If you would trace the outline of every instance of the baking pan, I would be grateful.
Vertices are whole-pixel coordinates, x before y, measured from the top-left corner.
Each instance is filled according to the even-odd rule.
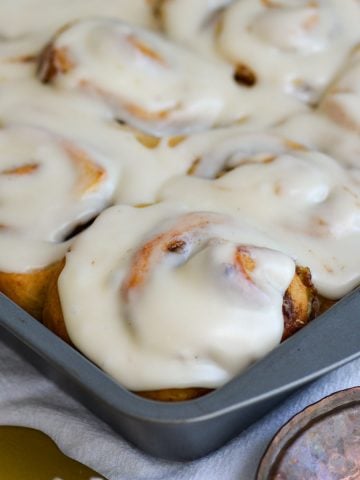
[[[75,397],[129,441],[147,453],[168,459],[187,460],[198,458],[218,448],[274,407],[293,391],[334,369],[360,356],[360,288],[345,297],[324,314],[276,348],[269,354],[223,387],[198,399],[180,403],[162,403],[136,396],[117,383],[74,349],[61,340],[4,296],[0,294],[0,336],[46,375],[52,379],[71,395]]]

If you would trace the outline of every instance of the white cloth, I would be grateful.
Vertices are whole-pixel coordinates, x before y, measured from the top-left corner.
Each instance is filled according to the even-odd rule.
[[[78,403],[65,394],[52,383],[27,364],[0,340],[0,424],[29,426],[43,431],[53,438],[63,452],[96,470],[110,480],[252,480],[263,451],[274,434],[289,418],[309,404],[337,390],[360,384],[360,360],[353,362],[330,374],[293,396],[271,413],[251,427],[221,449],[205,458],[196,461],[184,463],[167,461],[153,458],[140,452],[125,441]]]

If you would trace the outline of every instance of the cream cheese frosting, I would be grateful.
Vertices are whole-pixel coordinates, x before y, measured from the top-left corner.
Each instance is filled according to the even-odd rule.
[[[49,38],[57,29],[72,21],[93,16],[107,16],[124,20],[133,23],[149,27],[154,23],[153,17],[148,1],[143,0],[102,0],[18,0],[15,2],[12,0],[1,0],[0,33],[1,37],[5,39],[14,39],[18,37],[24,37],[33,34],[38,34],[45,31]]]
[[[265,0],[241,0],[233,3],[224,10],[218,35],[218,44],[221,51],[232,63],[244,65],[253,72],[259,82],[268,82],[279,87],[284,93],[294,96],[300,100],[310,104],[316,103],[323,92],[346,60],[351,50],[360,40],[359,22],[360,18],[360,6],[358,0]]]
[[[55,91],[39,84],[34,78],[6,83],[0,89],[0,122],[4,124],[36,126],[54,132],[58,135],[65,136],[79,142],[85,143],[101,153],[115,170],[121,170],[121,175],[117,177],[114,202],[135,204],[150,203],[154,201],[158,190],[162,184],[174,175],[185,174],[192,162],[192,155],[183,156],[179,148],[185,139],[196,155],[198,141],[181,137],[171,137],[161,138],[148,136],[137,130],[115,123],[106,108],[100,103],[68,91]],[[220,134],[214,133],[214,138],[218,138]]]
[[[208,128],[216,124],[232,122],[243,118],[246,112],[242,109],[237,88],[227,70],[214,68],[213,64],[191,52],[175,45],[158,35],[112,19],[103,20],[95,19],[75,23],[59,32],[43,55],[39,66],[39,78],[44,82],[54,84],[59,88],[83,90],[103,98],[111,105],[116,116],[149,133],[158,134],[175,134],[201,128]]]
[[[157,136],[184,134],[239,122],[263,124],[272,124],[285,118],[302,107],[283,96],[276,101],[268,114],[261,110],[269,92],[266,88],[249,93],[248,89],[234,81],[232,68],[225,64],[217,64],[188,49],[170,42],[161,35],[111,19],[95,19],[75,23],[60,31],[44,51],[40,59],[38,74],[40,80],[56,89],[77,91],[101,99],[110,109],[114,117],[150,134]]]
[[[358,175],[340,166],[334,159],[317,152],[309,152],[297,145],[292,149],[279,150],[278,139],[273,139],[273,146],[266,151],[260,134],[258,142],[246,143],[246,138],[237,137],[232,144],[228,140],[214,150],[210,150],[200,161],[195,172],[204,176],[211,174],[221,176],[216,179],[182,177],[171,180],[163,189],[159,198],[179,202],[191,208],[228,213],[244,219],[275,240],[274,247],[292,256],[300,264],[310,267],[315,285],[321,294],[328,298],[339,298],[356,286],[360,280],[360,264],[357,253],[360,237],[360,191]]]
[[[285,254],[263,247],[264,235],[226,215],[200,212],[189,212],[175,205],[164,203],[145,208],[115,206],[102,213],[91,227],[74,242],[59,280],[59,291],[67,330],[76,346],[98,365],[131,390],[139,390],[197,386],[212,388],[220,386],[280,343],[283,330],[282,298],[295,273],[295,262]]]
[[[360,168],[360,135],[348,128],[344,125],[337,123],[320,111],[312,112],[293,116],[275,128],[273,129],[279,133],[294,141],[302,143],[312,150],[317,150],[331,156],[345,166],[349,167]]]
[[[0,270],[7,272],[24,272],[40,268],[61,258],[68,244],[65,240],[74,228],[89,221],[111,202],[115,188],[117,177],[120,173],[115,170],[100,153],[84,144],[74,142],[70,139],[58,136],[45,130],[31,127],[7,127],[0,130]]]
[[[277,131],[281,132],[293,139],[306,144],[309,148],[319,150],[330,155],[347,166],[358,168],[360,163],[360,51],[358,47],[351,55],[345,66],[327,89],[317,109],[310,113],[295,115],[276,127]]]
[[[218,53],[216,49],[214,34],[216,29],[218,16],[225,7],[232,3],[232,0],[155,0],[154,5],[154,13],[159,22],[161,30],[170,38],[176,42],[184,44],[217,62],[225,61]],[[178,21],[183,18],[187,21]]]
[[[148,0],[134,0],[130,2],[126,0],[18,0],[2,0],[0,7],[0,83],[2,78],[17,78],[29,74],[28,62],[23,60],[36,56],[49,40],[56,30],[73,21],[94,16],[116,18],[149,28],[155,27],[155,22]]]
[[[344,70],[339,76],[331,85],[327,91],[320,106],[321,111],[336,123],[342,126],[360,136],[360,45],[350,58]]]

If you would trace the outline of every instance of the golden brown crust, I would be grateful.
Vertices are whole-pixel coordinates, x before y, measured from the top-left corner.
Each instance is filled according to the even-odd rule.
[[[28,273],[14,273],[0,272],[0,291],[7,296],[36,319],[41,320],[43,308],[47,295],[49,284],[54,277],[57,277],[58,273],[63,268],[63,262],[59,261],[44,268]]]
[[[296,273],[289,287],[285,293],[283,303],[284,331],[282,341],[288,338],[314,318],[320,314],[320,298],[312,282],[310,270],[305,267],[296,267]]]
[[[58,287],[57,285],[59,276],[65,265],[65,259],[61,263],[61,267],[51,281],[47,293],[47,297],[44,303],[44,306],[42,314],[42,320],[44,325],[65,341],[70,344],[72,343],[66,329],[59,296]]]
[[[331,306],[334,302],[319,296],[316,291],[312,283],[310,269],[303,267],[297,267],[294,277],[284,296],[283,308],[284,322],[284,332],[282,341],[286,339],[308,323],[308,322]],[[44,307],[43,318],[43,323],[50,329],[64,340],[71,344],[71,342],[67,333],[61,309],[60,301],[58,292],[57,281],[61,272],[61,268],[52,280],[48,290],[48,297]],[[212,390],[204,388],[193,387],[191,388],[175,388],[147,391],[140,391],[135,393],[151,400],[173,402],[190,400],[196,398],[210,392]],[[246,268],[246,271],[251,271],[252,265],[245,253],[241,249],[238,253],[238,261],[241,261],[242,268]]]
[[[140,391],[136,392],[136,394],[149,399],[159,401],[174,402],[185,401],[193,399],[198,398],[212,391],[211,389],[201,388],[173,388],[171,389],[165,389],[149,391]]]

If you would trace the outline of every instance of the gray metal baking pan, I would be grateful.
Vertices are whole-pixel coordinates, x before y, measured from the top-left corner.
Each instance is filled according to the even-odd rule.
[[[263,359],[220,389],[195,400],[179,403],[162,403],[142,398],[126,390],[74,349],[61,340],[0,293],[0,336],[41,371],[107,423],[129,441],[144,451],[155,456],[177,460],[188,460],[200,457],[220,447],[279,403],[292,392],[328,372],[360,356],[360,289],[357,289],[337,303],[328,311],[276,348]]]

